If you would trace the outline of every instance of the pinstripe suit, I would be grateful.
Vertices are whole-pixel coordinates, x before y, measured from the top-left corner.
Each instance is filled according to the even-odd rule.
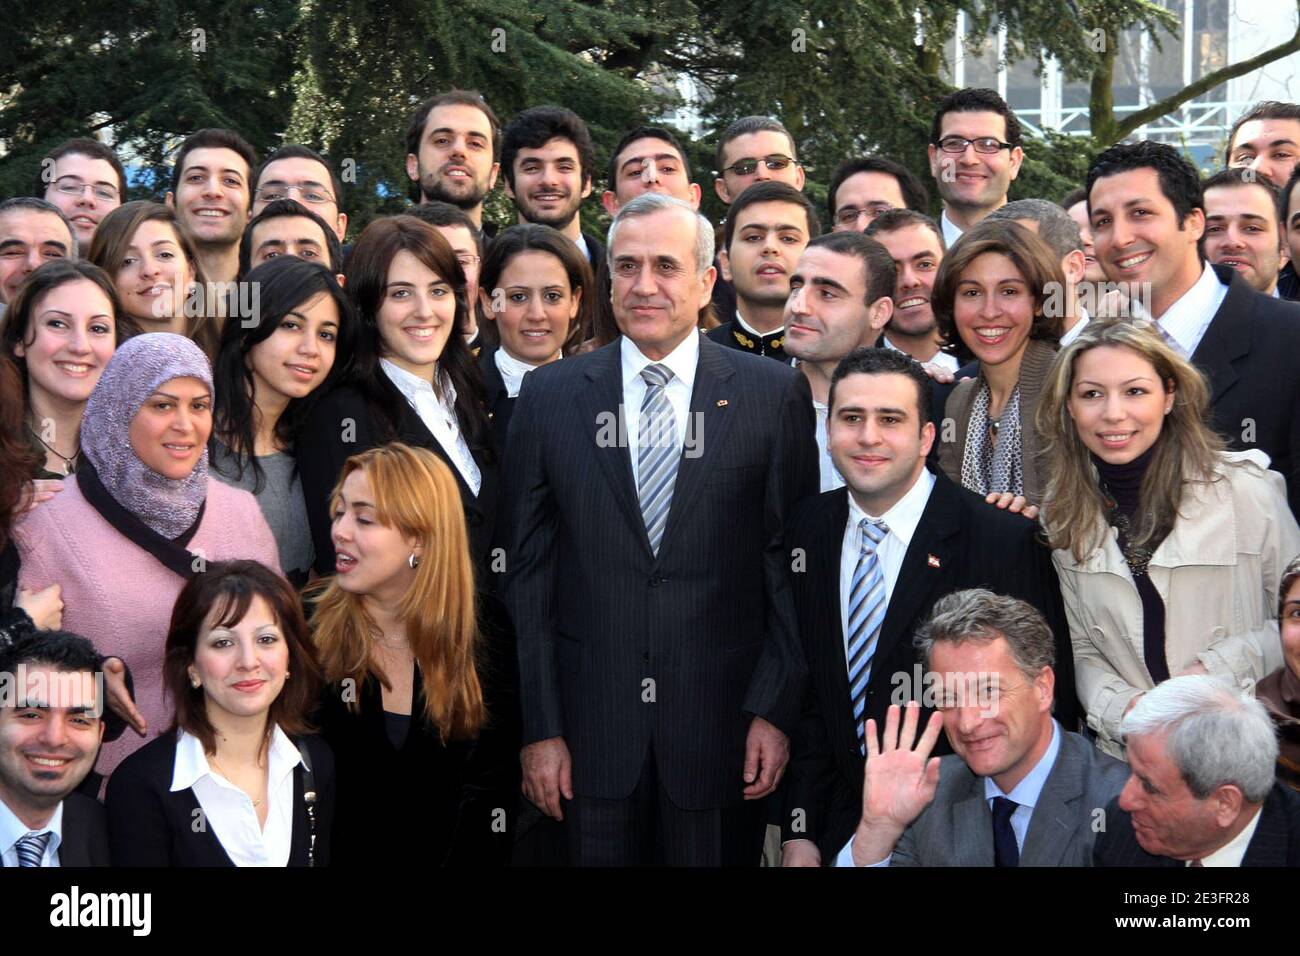
[[[580,357],[546,365],[527,375],[516,405],[505,458],[510,464],[503,499],[509,510],[505,594],[518,631],[524,744],[562,736],[572,756],[574,795],[608,801],[632,798],[649,766],[671,803],[687,811],[721,809],[742,803],[744,747],[751,716],[759,715],[789,734],[796,722],[806,676],[785,575],[784,518],[796,500],[816,491],[818,479],[813,410],[806,380],[788,367],[722,347],[702,337],[689,406],[698,449],[680,460],[667,522],[657,557],[651,549],[638,502],[628,448],[611,438],[623,398],[620,341]],[[626,410],[626,428],[636,429],[637,408]]]

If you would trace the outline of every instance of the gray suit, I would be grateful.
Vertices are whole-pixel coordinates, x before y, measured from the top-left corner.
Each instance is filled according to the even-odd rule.
[[[1020,866],[1092,866],[1096,814],[1120,793],[1129,775],[1128,765],[1098,751],[1086,738],[1058,727],[1060,745],[1057,758],[1037,800],[1020,854]],[[940,780],[934,801],[907,829],[892,853],[891,866],[947,866],[990,867],[994,865],[992,817],[984,791],[984,778],[975,775],[959,756],[951,755],[941,758]]]

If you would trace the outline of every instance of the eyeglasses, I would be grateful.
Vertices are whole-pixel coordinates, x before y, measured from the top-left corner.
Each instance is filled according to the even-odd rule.
[[[107,202],[113,202],[119,200],[119,193],[115,187],[105,184],[90,184],[73,177],[65,177],[55,181],[54,186],[57,191],[65,195],[80,197],[88,187],[97,198]]]
[[[333,195],[327,190],[320,186],[311,184],[302,185],[277,183],[272,183],[258,189],[254,197],[259,201],[270,202],[286,198],[289,192],[296,191],[303,202],[311,204],[322,204],[335,201]]]
[[[780,154],[772,154],[759,159],[748,158],[740,160],[725,168],[723,172],[731,172],[739,176],[748,176],[755,172],[760,162],[770,171],[778,171],[783,170],[792,164],[799,165],[797,161],[791,157]]]
[[[464,255],[458,255],[455,257],[464,270],[477,266],[480,261],[480,256],[466,254]]]
[[[968,145],[973,145],[977,153],[984,154],[995,154],[1004,149],[1014,149],[1013,145],[999,140],[995,137],[984,137],[973,139],[953,135],[945,137],[936,143],[943,152],[957,154],[964,153]]]
[[[838,225],[845,226],[855,226],[864,216],[870,222],[893,207],[885,203],[871,204],[864,208],[845,207],[837,212],[835,220]]]

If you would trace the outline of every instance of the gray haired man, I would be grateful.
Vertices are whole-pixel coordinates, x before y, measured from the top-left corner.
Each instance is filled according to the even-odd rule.
[[[1262,702],[1243,694],[1220,677],[1189,675],[1169,679],[1144,694],[1121,722],[1132,774],[1117,800],[1107,807],[1104,830],[1095,844],[1095,863],[1101,866],[1180,866],[1209,867],[1300,866],[1300,795],[1274,780],[1278,748],[1273,724]]]

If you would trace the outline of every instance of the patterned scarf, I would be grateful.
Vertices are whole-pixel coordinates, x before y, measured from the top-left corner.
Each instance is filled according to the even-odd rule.
[[[981,495],[1008,492],[1018,495],[1024,494],[1019,384],[1014,388],[999,421],[1000,425],[996,443],[990,436],[989,424],[990,390],[987,382],[983,382],[972,403],[961,469],[961,482],[964,487]]]

